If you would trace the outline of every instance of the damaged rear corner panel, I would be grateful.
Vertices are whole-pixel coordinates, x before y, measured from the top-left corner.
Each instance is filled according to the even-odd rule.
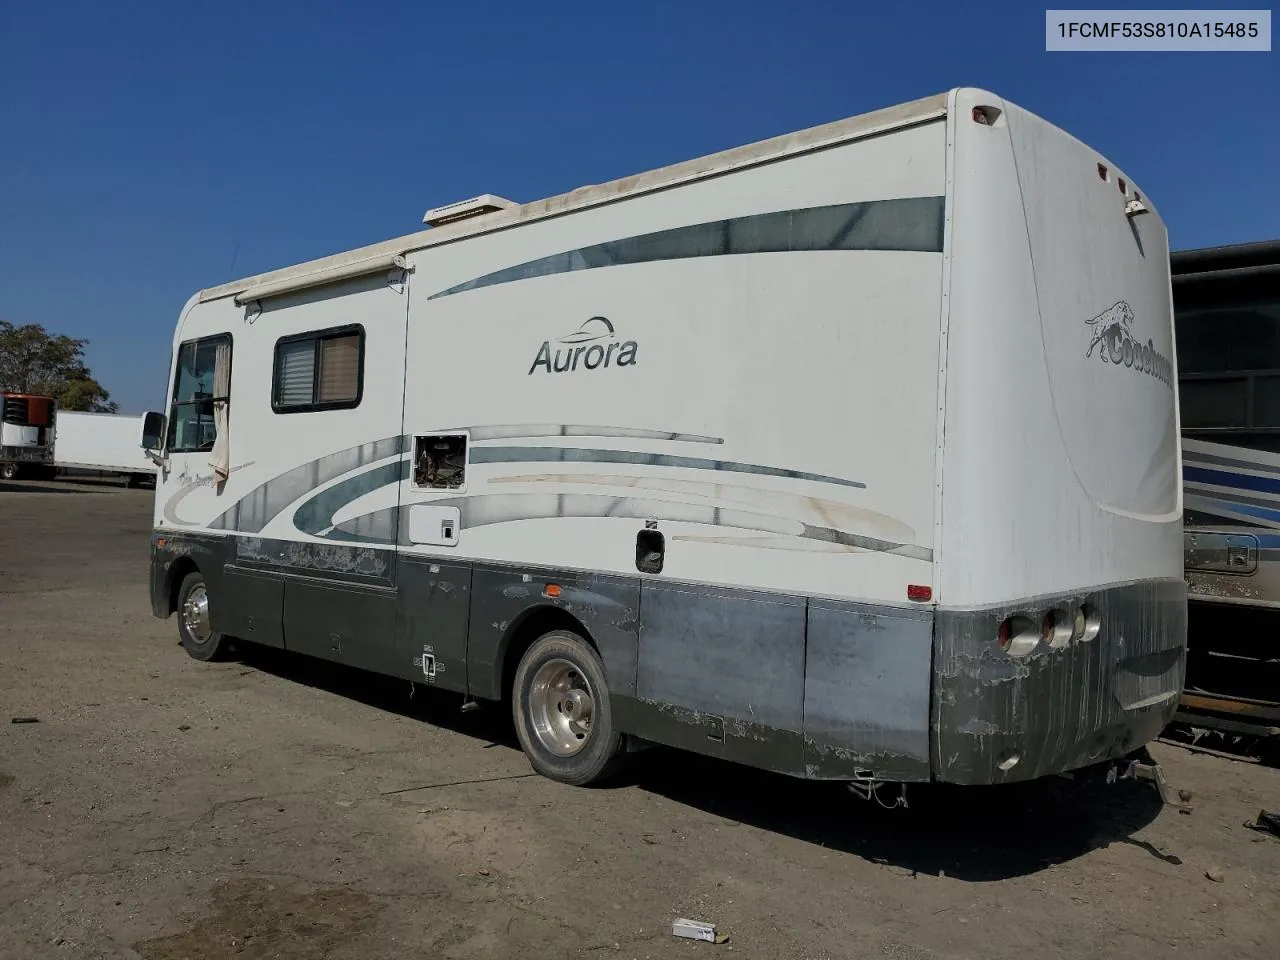
[[[1185,674],[1186,626],[1186,588],[1183,580],[1141,580],[1062,597],[1034,599],[978,610],[938,610],[936,623],[932,721],[934,777],[960,784],[984,784],[1028,780],[1120,757],[1153,739],[1175,714]],[[1097,618],[1098,630],[1056,646],[1041,641],[1024,657],[1003,652],[996,640],[1001,620],[1015,612],[1039,620],[1050,607],[1070,609],[1082,605]]]

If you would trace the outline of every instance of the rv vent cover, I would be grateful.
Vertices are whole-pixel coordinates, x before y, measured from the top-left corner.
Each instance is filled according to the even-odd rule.
[[[428,210],[423,217],[423,223],[436,227],[459,220],[515,207],[519,205],[509,200],[492,194],[486,194]]]

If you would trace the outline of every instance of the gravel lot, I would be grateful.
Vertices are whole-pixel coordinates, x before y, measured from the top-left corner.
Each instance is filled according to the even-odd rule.
[[[1261,808],[1280,809],[1280,770],[1155,745],[1172,785],[1194,791],[1192,815],[1160,807],[1152,787],[1128,782],[1069,796],[1060,782],[985,790],[916,789],[905,812],[879,809],[834,786],[787,780],[657,749],[638,756],[620,785],[595,791],[563,787],[531,775],[501,710],[461,715],[458,698],[410,692],[408,684],[344,671],[302,657],[251,651],[233,663],[197,664],[177,645],[175,623],[150,617],[146,581],[152,492],[93,483],[0,483],[0,957],[218,960],[222,958],[687,957],[885,958],[1280,957],[1280,841],[1243,828]],[[721,946],[673,940],[669,924],[682,916],[715,922],[731,939]]]

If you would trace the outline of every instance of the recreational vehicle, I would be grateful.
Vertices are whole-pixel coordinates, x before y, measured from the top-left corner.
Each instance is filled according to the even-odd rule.
[[[1276,638],[1280,615],[1280,240],[1173,253],[1171,260],[1178,349],[1186,516],[1185,567],[1191,601],[1191,644],[1184,706],[1196,713],[1195,723],[1235,732],[1280,734],[1280,653]]]
[[[1173,713],[1183,681],[1186,613],[1174,346],[1166,227],[1130,173],[1057,128],[987,91],[959,90],[520,206],[492,195],[428,212],[422,232],[197,292],[182,310],[174,336],[169,411],[147,416],[144,442],[160,464],[151,550],[153,613],[176,616],[180,641],[196,659],[218,657],[235,640],[283,648],[461,693],[465,705],[506,703],[535,770],[580,785],[608,774],[632,744],[658,743],[803,777],[869,784],[936,780],[981,785],[1069,771],[1124,756],[1155,736]]]

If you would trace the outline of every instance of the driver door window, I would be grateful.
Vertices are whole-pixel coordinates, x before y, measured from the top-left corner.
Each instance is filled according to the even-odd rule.
[[[215,404],[229,405],[228,388],[224,385],[230,383],[231,336],[224,334],[184,343],[179,348],[170,415],[167,451],[171,453],[212,451],[217,436]]]

